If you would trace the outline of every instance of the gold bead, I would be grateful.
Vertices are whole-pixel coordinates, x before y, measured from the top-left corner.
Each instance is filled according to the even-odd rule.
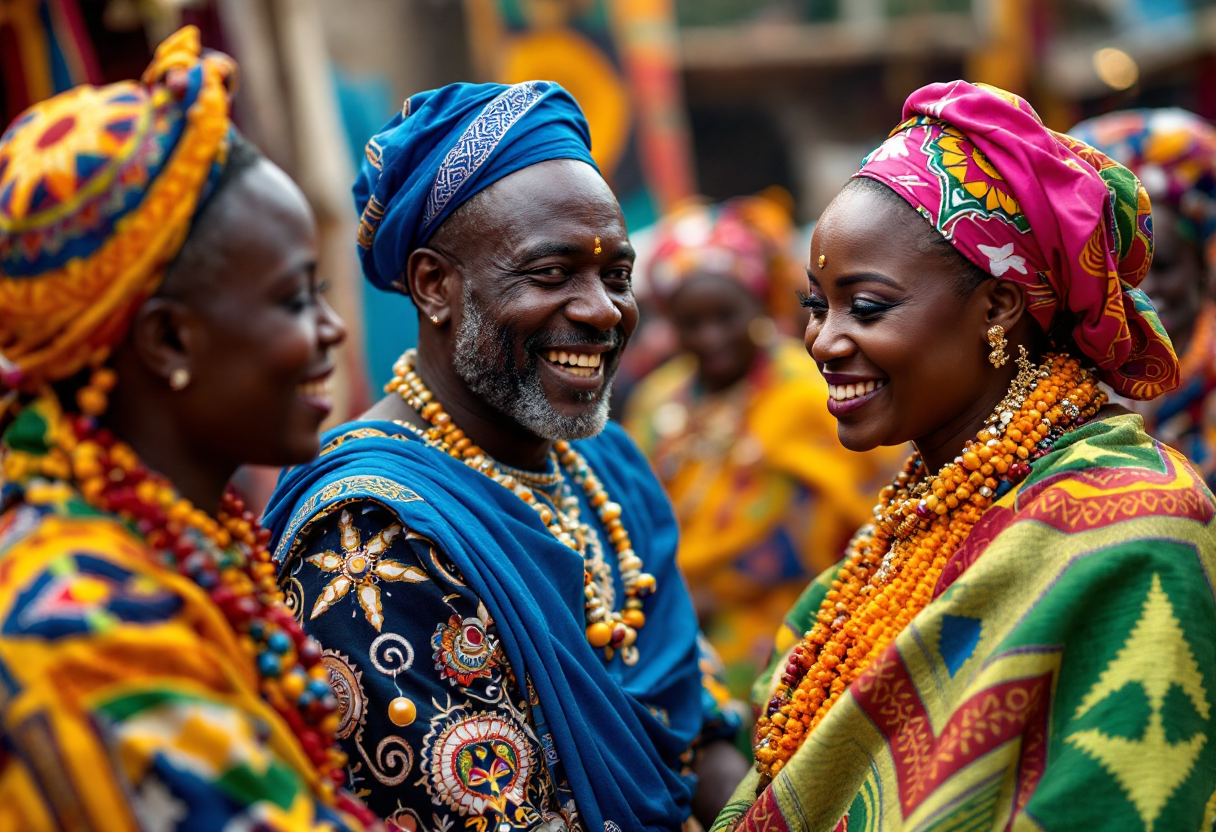
[[[417,716],[416,706],[413,701],[405,697],[396,697],[390,703],[388,709],[389,720],[399,727],[404,727],[408,726],[414,722]]]

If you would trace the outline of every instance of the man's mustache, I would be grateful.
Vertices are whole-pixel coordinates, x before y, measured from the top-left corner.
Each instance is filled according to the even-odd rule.
[[[623,345],[625,341],[624,336],[615,329],[609,332],[592,335],[588,333],[569,333],[565,334],[549,333],[537,333],[527,339],[524,345],[526,351],[532,353],[551,347],[602,347],[609,351],[614,350]]]

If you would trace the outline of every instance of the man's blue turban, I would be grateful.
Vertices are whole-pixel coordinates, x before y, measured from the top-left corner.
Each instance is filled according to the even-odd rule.
[[[358,241],[364,275],[378,288],[408,293],[404,272],[410,254],[424,243],[464,201],[515,171],[546,160],[575,159],[593,165],[587,121],[575,99],[555,82],[532,81],[514,85],[458,83],[414,95],[366,146],[366,156],[353,189],[360,218]]]

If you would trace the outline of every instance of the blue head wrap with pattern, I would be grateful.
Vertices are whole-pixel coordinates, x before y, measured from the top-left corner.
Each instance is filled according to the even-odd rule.
[[[360,220],[358,243],[364,274],[376,288],[408,294],[403,272],[411,253],[426,242],[458,207],[480,191],[521,168],[552,159],[576,159],[595,166],[591,156],[589,127],[576,100],[558,84],[549,81],[530,81],[515,85],[458,83],[411,96],[400,111],[366,145],[366,155],[353,189]]]

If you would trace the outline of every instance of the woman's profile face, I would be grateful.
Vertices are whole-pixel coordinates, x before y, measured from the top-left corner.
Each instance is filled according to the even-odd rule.
[[[285,173],[263,158],[216,196],[224,202],[215,206],[203,239],[191,243],[206,245],[207,276],[196,279],[184,300],[190,311],[190,324],[182,333],[193,342],[187,345],[192,381],[177,396],[179,418],[187,420],[194,443],[235,464],[289,465],[309,461],[318,451],[317,431],[332,407],[326,382],[334,367],[331,349],[345,338],[344,325],[321,295],[316,276],[317,243],[315,221],[305,197]]]
[[[845,447],[855,451],[951,436],[985,415],[992,402],[980,401],[995,371],[986,360],[989,349],[985,339],[988,305],[983,290],[961,297],[956,263],[926,246],[933,229],[908,206],[864,187],[850,186],[828,207],[814,231],[810,252],[809,293],[804,302],[811,314],[804,342],[830,386],[829,410],[838,418],[838,436]]]

